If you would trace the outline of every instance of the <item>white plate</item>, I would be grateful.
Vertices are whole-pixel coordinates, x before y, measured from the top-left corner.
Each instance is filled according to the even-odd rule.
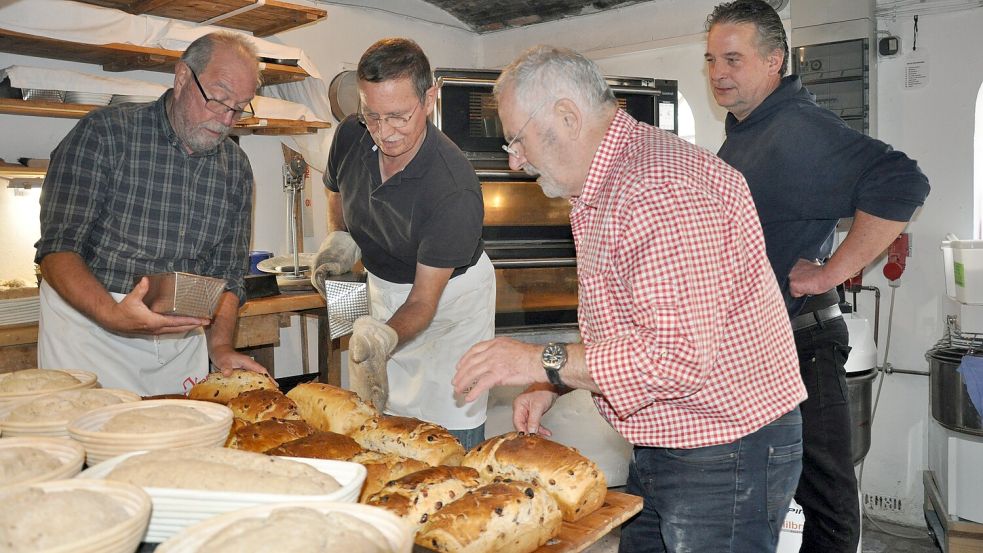
[[[69,479],[45,482],[24,486],[17,486],[0,492],[0,501],[4,500],[4,495],[29,487],[37,488],[48,492],[84,489],[106,494],[116,500],[126,511],[130,517],[126,520],[101,532],[82,535],[78,541],[59,547],[46,550],[44,553],[132,553],[137,549],[150,517],[151,501],[147,493],[138,487],[124,483],[98,480]]]
[[[261,271],[268,273],[281,274],[293,274],[294,257],[292,255],[281,255],[272,257],[261,261],[257,264],[257,268]],[[302,268],[301,272],[310,274],[310,266],[314,261],[317,253],[299,253],[299,263]]]
[[[212,516],[256,505],[289,502],[328,502],[356,503],[367,472],[363,465],[350,462],[316,459],[284,457],[291,460],[307,464],[335,478],[342,487],[329,494],[313,495],[273,494],[144,487],[153,500],[153,513],[144,541],[154,543],[163,541],[185,528]],[[79,473],[78,478],[89,479],[103,479],[121,462],[130,457],[145,452],[135,452],[113,458]]]
[[[53,455],[59,459],[61,466],[49,472],[36,475],[28,479],[6,485],[0,484],[0,490],[6,490],[13,486],[24,485],[53,480],[72,478],[81,470],[85,455],[84,448],[78,443],[65,438],[25,437],[7,437],[0,441],[0,449],[6,449],[24,447],[38,449]]]
[[[257,506],[223,514],[191,526],[168,540],[156,549],[156,553],[193,553],[198,551],[200,547],[217,533],[232,523],[251,518],[265,518],[275,509],[295,507],[304,507],[313,509],[323,513],[340,512],[368,522],[382,533],[389,545],[389,550],[393,553],[410,553],[413,546],[413,532],[408,524],[392,513],[380,508],[355,503],[317,502],[292,502]]]

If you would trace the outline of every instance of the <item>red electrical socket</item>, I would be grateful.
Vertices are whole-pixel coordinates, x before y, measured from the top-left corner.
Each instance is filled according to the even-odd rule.
[[[906,263],[906,258],[910,256],[910,245],[908,233],[902,233],[896,238],[888,248],[887,252],[887,260],[883,268],[883,274],[889,281],[894,281],[900,278],[905,269]]]

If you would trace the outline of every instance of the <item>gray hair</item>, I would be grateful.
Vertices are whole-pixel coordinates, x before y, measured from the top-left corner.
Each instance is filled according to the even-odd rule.
[[[182,55],[180,59],[196,73],[200,73],[205,70],[211,60],[214,53],[217,49],[226,49],[246,60],[252,60],[257,61],[256,71],[257,87],[261,82],[258,63],[258,53],[254,44],[245,36],[237,33],[223,31],[206,34],[200,37],[191,43]]]
[[[527,112],[536,109],[534,105],[551,96],[572,99],[587,112],[596,113],[616,102],[613,92],[595,63],[579,53],[569,49],[544,45],[530,47],[503,70],[494,87],[496,99],[506,89],[513,88],[518,102]]]
[[[762,57],[766,57],[776,50],[782,51],[784,56],[781,68],[780,75],[785,75],[788,67],[789,49],[786,33],[780,17],[776,11],[767,3],[762,0],[737,0],[732,2],[717,5],[706,21],[705,28],[708,32],[713,25],[728,23],[734,24],[751,23],[755,25],[757,31],[758,49]]]

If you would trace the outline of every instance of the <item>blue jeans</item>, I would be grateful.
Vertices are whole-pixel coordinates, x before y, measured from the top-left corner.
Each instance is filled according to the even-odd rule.
[[[449,430],[450,433],[459,440],[464,447],[466,451],[468,451],[478,444],[485,440],[485,423],[475,428],[460,430]]]
[[[796,408],[757,431],[731,443],[694,449],[635,447],[629,468],[627,491],[644,498],[643,510],[622,527],[619,552],[730,553],[774,552],[790,501],[802,467],[801,412]]]
[[[800,553],[856,553],[859,544],[861,523],[852,451],[848,388],[844,367],[850,350],[847,326],[843,318],[836,318],[818,325],[797,331],[794,335],[799,357],[801,375],[809,396],[801,405],[803,421],[803,468],[795,498],[802,508],[805,519]]]

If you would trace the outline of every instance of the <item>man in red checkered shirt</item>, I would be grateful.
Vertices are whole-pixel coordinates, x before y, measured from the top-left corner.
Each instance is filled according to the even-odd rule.
[[[571,198],[571,222],[578,260],[580,344],[531,345],[505,337],[477,344],[461,359],[453,384],[470,399],[497,385],[528,385],[528,389],[515,400],[513,420],[517,430],[551,435],[539,422],[559,394],[572,388],[589,389],[602,416],[634,445],[627,490],[644,498],[644,509],[621,530],[621,551],[694,551],[743,553],[774,550],[801,468],[801,419],[797,406],[806,397],[786,310],[769,263],[755,207],[743,177],[714,155],[652,126],[638,122],[618,108],[612,92],[595,64],[574,51],[539,45],[527,51],[504,70],[495,88],[512,167],[534,174],[547,196]]]

